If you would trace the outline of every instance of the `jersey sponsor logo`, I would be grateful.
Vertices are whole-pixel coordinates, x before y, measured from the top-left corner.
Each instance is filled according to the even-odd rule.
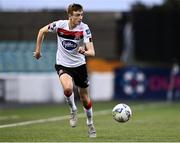
[[[61,42],[63,43],[62,44],[64,48],[68,50],[72,50],[76,48],[77,46],[78,45],[74,42],[69,40],[65,40]]]

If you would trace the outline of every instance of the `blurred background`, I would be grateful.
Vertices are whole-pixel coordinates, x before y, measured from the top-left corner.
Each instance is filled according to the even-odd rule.
[[[45,37],[42,50],[43,56],[40,60],[33,59],[33,52],[35,48],[36,37],[40,28],[49,23],[61,19],[66,19],[67,17],[65,10],[68,5],[72,3],[79,3],[83,5],[85,13],[84,18],[84,22],[88,24],[93,34],[93,39],[96,52],[96,57],[86,59],[89,71],[90,87],[90,95],[94,101],[127,100],[149,100],[176,101],[180,100],[180,77],[179,73],[180,47],[180,0],[103,0],[99,1],[93,0],[89,1],[83,0],[60,0],[44,0],[40,1],[30,0],[0,0],[0,105],[11,103],[59,103],[64,102],[63,92],[54,68],[56,49],[56,34],[49,34]]]

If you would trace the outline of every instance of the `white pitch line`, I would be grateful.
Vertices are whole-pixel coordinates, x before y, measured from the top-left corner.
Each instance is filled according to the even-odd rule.
[[[10,124],[0,125],[0,128],[7,128],[21,126],[29,125],[34,124],[43,123],[50,122],[59,121],[67,119],[69,119],[69,117],[67,114],[66,116],[62,116],[49,118],[45,119],[34,120],[21,122],[17,123]],[[105,115],[109,113],[110,113],[111,110],[102,110],[104,111],[100,111],[94,112],[95,117],[97,115]],[[85,117],[85,113],[80,113],[79,115],[78,113],[78,118],[82,118]]]
[[[20,117],[16,115],[12,115],[10,116],[2,116],[1,115],[0,120],[2,120],[15,119],[19,118]]]

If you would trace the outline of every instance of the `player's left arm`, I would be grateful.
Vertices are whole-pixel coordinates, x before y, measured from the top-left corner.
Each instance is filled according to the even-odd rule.
[[[95,56],[95,52],[93,42],[89,42],[85,43],[85,50],[84,55],[89,56]]]
[[[78,52],[86,56],[95,56],[95,52],[93,42],[87,42],[86,44],[85,42],[85,47],[79,47]]]
[[[95,56],[94,44],[93,44],[91,32],[88,26],[86,24],[86,27],[84,31],[84,41],[85,47],[79,47],[78,52],[85,55],[86,56]]]

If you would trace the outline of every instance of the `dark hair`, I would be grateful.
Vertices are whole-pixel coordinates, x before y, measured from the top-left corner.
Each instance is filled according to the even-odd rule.
[[[83,7],[79,4],[72,3],[74,4],[70,4],[68,7],[67,11],[68,15],[72,15],[73,13],[73,11],[82,11],[83,9]]]

